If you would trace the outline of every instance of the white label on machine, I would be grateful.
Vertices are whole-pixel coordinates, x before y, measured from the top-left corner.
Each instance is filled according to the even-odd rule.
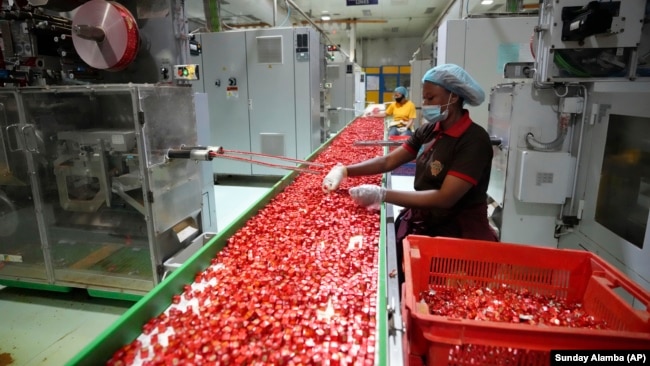
[[[227,99],[237,99],[239,98],[238,87],[236,86],[228,86],[226,89],[226,93]]]
[[[114,134],[111,136],[112,144],[115,145],[124,145],[125,141],[124,136],[120,134]]]
[[[0,254],[0,262],[14,262],[21,263],[23,262],[22,257],[21,255],[10,255]]]
[[[187,227],[180,231],[177,235],[179,242],[183,242],[187,239],[189,238],[199,230],[191,226],[187,226]]]

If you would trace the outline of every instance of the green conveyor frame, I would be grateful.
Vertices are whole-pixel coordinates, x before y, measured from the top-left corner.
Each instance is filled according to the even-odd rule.
[[[246,224],[248,220],[267,204],[295,179],[297,172],[291,172],[286,175],[270,189],[268,193],[252,205],[249,210],[241,214],[233,223],[213,237],[182,265],[124,313],[119,319],[92,341],[79,353],[69,361],[66,365],[92,366],[103,365],[110,359],[117,350],[136,339],[142,332],[142,326],[150,320],[164,311],[171,305],[172,297],[183,292],[184,285],[194,282],[196,274],[210,266],[210,261],[227,245],[227,240]],[[388,365],[388,342],[389,332],[387,312],[386,227],[386,205],[382,205],[381,216],[380,247],[378,259],[378,277],[376,347],[375,365]],[[321,152],[328,147],[344,128],[314,151],[306,160],[312,160]]]

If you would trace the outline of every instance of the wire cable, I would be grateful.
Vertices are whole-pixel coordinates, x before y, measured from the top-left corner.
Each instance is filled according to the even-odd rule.
[[[285,5],[287,8],[287,15],[285,19],[283,21],[278,27],[283,27],[288,20],[290,19],[291,11],[291,7],[287,5],[285,0]]]
[[[310,166],[312,167],[323,168],[323,164],[308,161],[273,155],[243,151],[223,149],[221,152],[210,151],[208,155],[212,158],[220,158],[250,163],[274,168],[297,171],[300,172],[320,175],[323,172],[296,166],[291,166],[260,161],[250,157],[233,156],[236,155],[247,155],[257,157],[261,157],[291,162],[298,164]]]

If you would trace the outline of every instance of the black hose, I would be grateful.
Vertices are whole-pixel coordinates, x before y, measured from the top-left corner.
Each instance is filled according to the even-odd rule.
[[[191,150],[173,150],[171,149],[167,151],[167,157],[171,159],[190,159],[191,155]]]

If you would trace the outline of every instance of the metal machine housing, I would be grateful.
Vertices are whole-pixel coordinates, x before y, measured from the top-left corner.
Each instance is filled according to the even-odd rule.
[[[526,163],[517,158],[529,154],[556,154],[560,152],[552,153],[530,151],[525,141],[526,134],[531,133],[539,139],[546,141],[551,140],[558,134],[557,104],[560,100],[551,89],[535,89],[532,82],[524,83],[500,84],[493,88],[490,97],[490,114],[487,131],[490,135],[501,140],[501,145],[493,147],[494,153],[488,194],[498,206],[493,217],[498,226],[501,241],[506,242],[557,247],[557,239],[554,234],[561,208],[559,201],[541,203],[536,199],[532,202],[518,194],[523,191],[528,192],[535,187],[517,187],[518,176],[535,173],[525,169]],[[567,138],[560,151],[569,154],[569,139]],[[559,194],[568,191],[565,186]]]
[[[646,0],[628,0],[608,2],[592,2],[610,10],[612,18],[611,26],[606,30],[597,32],[582,39],[567,36],[567,28],[575,30],[589,21],[586,19],[567,16],[569,10],[590,7],[587,0],[569,0],[557,1],[545,0],[540,3],[539,21],[534,39],[537,61],[535,79],[540,82],[586,82],[620,80],[628,79],[633,80],[639,77],[649,75],[647,61],[643,73],[639,72],[639,57],[650,50],[649,28],[644,26],[644,18],[648,13]],[[600,18],[597,23],[603,22]]]
[[[6,222],[0,235],[0,253],[6,260],[0,274],[0,281],[22,281],[56,286],[79,287],[104,291],[143,294],[152,289],[162,278],[164,261],[185,247],[202,232],[210,229],[204,215],[214,219],[214,204],[210,205],[200,193],[205,189],[199,164],[188,160],[168,160],[166,154],[167,149],[185,144],[197,145],[197,117],[195,111],[201,109],[191,88],[142,84],[108,85],[10,89],[0,89],[0,171],[0,195],[3,199],[0,221]]]

